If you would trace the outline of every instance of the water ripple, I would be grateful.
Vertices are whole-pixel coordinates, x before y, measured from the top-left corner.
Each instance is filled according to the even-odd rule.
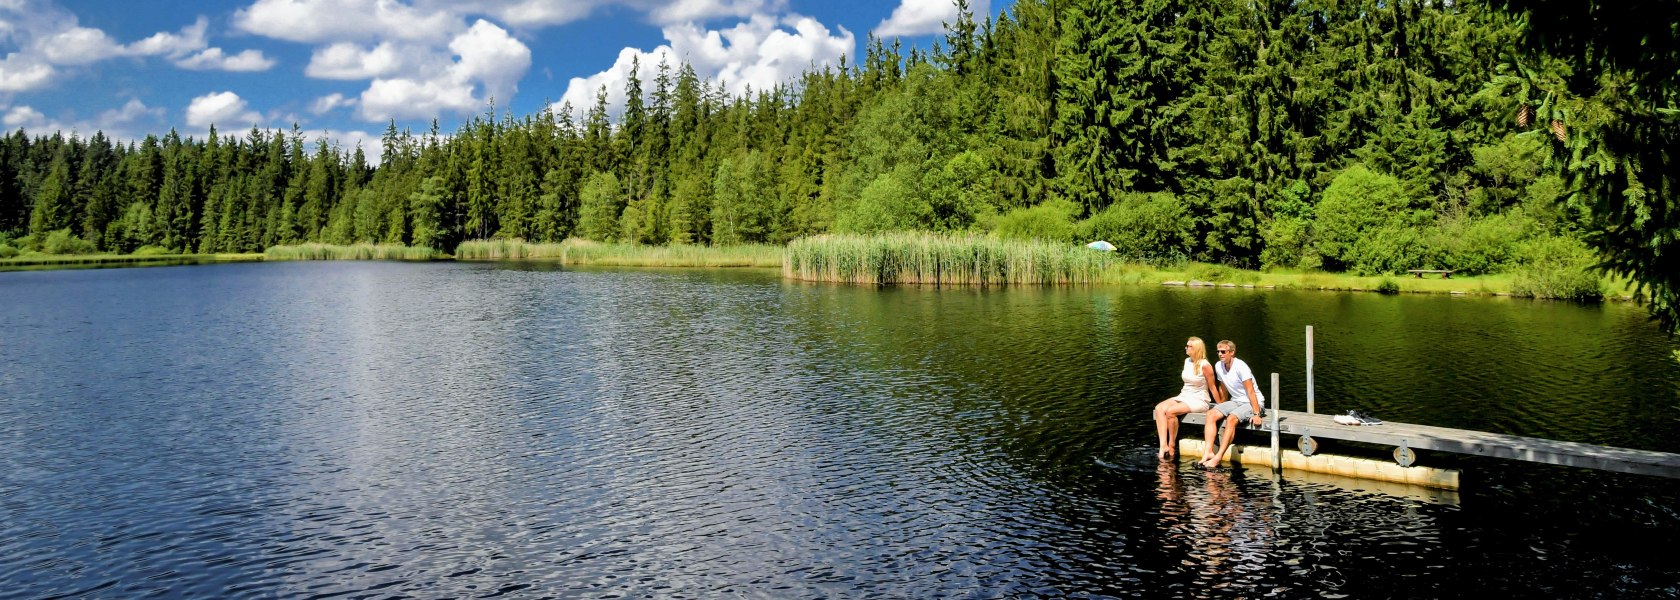
[[[1680,533],[1674,490],[1650,479],[1469,462],[1468,501],[1347,481],[1156,463],[1148,407],[1176,391],[1175,343],[1187,335],[1236,339],[1256,370],[1302,373],[1300,324],[1318,324],[1320,410],[1367,409],[1387,418],[1678,451],[1674,410],[1644,421],[1621,417],[1658,402],[1626,389],[1680,389],[1676,364],[1630,364],[1625,357],[1664,343],[1629,310],[1490,301],[1144,289],[965,290],[790,284],[763,273],[558,269],[548,265],[331,263],[24,273],[0,276],[0,468],[0,580],[18,597],[828,597],[1439,596],[1473,592],[1581,596],[1680,588],[1671,567],[1595,532],[1638,528],[1666,540]],[[1535,524],[1528,515],[1570,515],[1579,504],[1602,507],[1589,518]],[[1484,348],[1529,348],[1537,354],[1520,367]]]

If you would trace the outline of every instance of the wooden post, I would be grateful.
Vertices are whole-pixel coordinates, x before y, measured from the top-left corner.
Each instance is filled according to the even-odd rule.
[[[1314,352],[1313,348],[1314,332],[1313,326],[1309,325],[1306,328],[1306,410],[1308,414],[1315,414],[1313,374]]]
[[[1274,472],[1282,469],[1282,458],[1280,448],[1279,415],[1279,408],[1280,404],[1278,396],[1279,380],[1279,374],[1274,371],[1271,375],[1271,432],[1272,464]]]

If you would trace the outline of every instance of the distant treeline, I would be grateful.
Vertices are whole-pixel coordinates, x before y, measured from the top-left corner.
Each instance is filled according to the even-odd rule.
[[[1565,184],[1542,167],[1557,129],[1528,123],[1533,108],[1490,87],[1521,32],[1517,18],[1476,1],[1347,0],[1019,0],[997,18],[978,21],[967,11],[929,51],[869,38],[861,60],[810,70],[794,83],[732,96],[683,65],[638,65],[627,83],[628,101],[619,119],[609,118],[605,88],[577,121],[571,106],[522,117],[488,111],[446,134],[386,129],[380,166],[369,166],[361,150],[306,143],[298,129],[184,139],[174,132],[124,144],[98,133],[87,139],[13,132],[0,145],[0,250],[246,252],[302,242],[406,244],[450,250],[463,240],[505,237],[548,243],[572,237],[651,244],[781,244],[811,234],[910,230],[990,232],[1001,237],[1112,241],[1131,258],[1371,273],[1422,267],[1490,273],[1542,260],[1578,265],[1590,260],[1578,234],[1584,216],[1561,199]]]

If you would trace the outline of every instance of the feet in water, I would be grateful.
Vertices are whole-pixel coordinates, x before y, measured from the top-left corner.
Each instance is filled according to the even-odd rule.
[[[1209,455],[1197,463],[1198,466],[1204,469],[1211,469],[1216,468],[1219,464],[1217,457]]]
[[[1167,461],[1175,458],[1175,453],[1169,449],[1159,449],[1157,453],[1157,458],[1162,461]]]

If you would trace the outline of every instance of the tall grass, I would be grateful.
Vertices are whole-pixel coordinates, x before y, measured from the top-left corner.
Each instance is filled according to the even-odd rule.
[[[557,259],[564,264],[575,265],[675,267],[778,267],[782,265],[784,249],[778,246],[760,245],[710,246],[687,245],[654,246],[630,244],[603,243],[574,239],[559,243],[532,243],[516,239],[467,240],[457,247],[455,257],[464,260],[534,259]]]
[[[265,260],[409,260],[414,261],[437,260],[445,256],[430,247],[415,247],[396,245],[355,244],[346,246],[311,243],[306,244],[274,246],[267,249],[264,254]]]
[[[848,235],[825,235],[799,239],[789,244],[783,268],[784,276],[793,279],[868,284],[902,283],[983,285],[1096,283],[1110,281],[1121,275],[1118,260],[1110,254],[1075,245],[1033,240],[1005,240],[982,236],[915,233],[890,233],[870,236]]]
[[[454,254],[458,260],[492,260],[546,258],[564,258],[566,254],[566,243],[533,243],[518,239],[490,239],[488,240],[469,240],[461,242],[457,247]]]
[[[1513,296],[1543,299],[1558,299],[1582,302],[1597,302],[1604,299],[1606,287],[1600,275],[1585,268],[1563,265],[1527,265],[1516,270],[1511,286]]]

